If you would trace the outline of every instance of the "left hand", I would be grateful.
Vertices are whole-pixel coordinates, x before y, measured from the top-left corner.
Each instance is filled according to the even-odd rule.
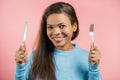
[[[94,46],[91,46],[89,56],[89,62],[93,65],[98,65],[100,61],[101,55],[100,51],[99,50],[96,46],[92,47]]]

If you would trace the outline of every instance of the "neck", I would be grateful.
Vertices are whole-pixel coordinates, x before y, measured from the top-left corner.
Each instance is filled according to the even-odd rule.
[[[74,46],[73,44],[71,44],[63,46],[55,47],[60,50],[66,50],[64,51],[71,50],[75,47]]]

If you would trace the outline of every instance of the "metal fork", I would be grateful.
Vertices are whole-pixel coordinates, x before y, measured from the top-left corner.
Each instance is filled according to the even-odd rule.
[[[92,45],[94,48],[94,24],[90,24],[90,28],[89,31],[90,29],[89,33],[91,37],[92,41]]]

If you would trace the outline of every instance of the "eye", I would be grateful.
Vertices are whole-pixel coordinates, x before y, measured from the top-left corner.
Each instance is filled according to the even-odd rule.
[[[62,29],[66,27],[66,25],[63,25],[63,24],[58,27],[61,29]]]
[[[47,29],[51,30],[52,28],[53,30],[53,26],[47,26]]]

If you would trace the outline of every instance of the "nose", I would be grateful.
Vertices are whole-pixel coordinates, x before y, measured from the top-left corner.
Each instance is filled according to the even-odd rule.
[[[54,27],[53,35],[58,35],[62,32],[61,31],[57,26],[55,29]]]

